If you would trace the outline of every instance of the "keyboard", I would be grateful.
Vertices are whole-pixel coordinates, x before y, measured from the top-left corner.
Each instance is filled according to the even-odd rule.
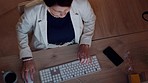
[[[98,61],[96,56],[92,56],[91,59],[92,57],[92,62],[87,64],[83,64],[79,62],[81,61],[77,59],[77,60],[72,61],[65,63],[55,66],[49,67],[50,68],[45,68],[39,71],[41,82],[42,83],[57,83],[61,82],[75,78],[77,78],[81,76],[87,75],[95,72],[101,71],[100,65]]]

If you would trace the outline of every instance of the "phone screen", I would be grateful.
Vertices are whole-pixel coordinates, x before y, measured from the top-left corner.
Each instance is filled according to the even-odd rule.
[[[108,47],[103,50],[103,52],[112,62],[114,64],[117,66],[121,64],[124,60],[113,50],[109,45]]]

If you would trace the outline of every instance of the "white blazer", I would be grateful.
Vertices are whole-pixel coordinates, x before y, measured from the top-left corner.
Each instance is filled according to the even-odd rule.
[[[19,46],[20,52],[20,58],[28,57],[32,57],[32,52],[30,47],[28,44],[28,33],[32,31],[33,31],[33,37],[32,39],[33,43],[33,47],[36,49],[41,49],[54,48],[58,46],[50,44],[49,44],[47,40],[47,7],[44,2],[41,3],[31,7],[26,8],[23,15],[21,17],[18,23],[17,24],[17,33]],[[94,30],[95,22],[96,18],[94,13],[92,9],[88,0],[73,0],[70,11],[70,14],[72,22],[74,28],[75,36],[75,43],[84,44],[88,44],[90,47]]]

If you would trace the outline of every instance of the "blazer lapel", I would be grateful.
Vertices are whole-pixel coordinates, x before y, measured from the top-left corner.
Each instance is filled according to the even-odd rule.
[[[79,39],[81,34],[81,30],[80,32],[81,29],[80,28],[81,24],[80,26],[81,23],[80,22],[81,17],[80,19],[79,13],[76,13],[78,12],[73,9],[71,9],[70,12],[71,20],[74,28],[75,36],[75,42],[78,43],[79,43]]]
[[[38,24],[39,22],[39,28],[41,32],[41,35],[45,45],[47,46],[48,45],[47,36],[47,6],[44,5],[46,4],[43,5],[44,9],[43,7],[39,15],[39,17]]]

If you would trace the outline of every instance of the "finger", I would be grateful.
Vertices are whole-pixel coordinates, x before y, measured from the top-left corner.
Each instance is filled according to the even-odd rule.
[[[88,57],[86,63],[87,65],[90,61],[90,59]]]
[[[85,61],[83,62],[84,64],[88,63],[88,55],[84,53],[84,56],[83,54]]]
[[[36,71],[35,68],[32,69],[33,75]]]
[[[25,74],[23,69],[22,73],[22,77],[24,81],[25,80],[24,75]]]
[[[85,61],[85,57],[86,59],[85,54],[83,51],[80,56],[81,60],[82,60],[81,63],[84,63]]]
[[[82,65],[84,63],[85,59],[82,58],[81,61]]]
[[[86,61],[85,63],[87,64],[89,62],[89,58],[87,54],[86,55],[85,57]]]
[[[29,70],[25,70],[25,81],[28,83],[28,76]]]
[[[87,63],[86,61],[87,65],[90,61],[90,56],[87,55],[86,58],[87,56]]]
[[[35,71],[35,69],[33,67],[30,73],[31,79],[33,82],[34,76],[33,78]]]
[[[32,82],[33,80],[33,72],[31,70],[30,75]]]
[[[83,64],[86,64],[87,63],[87,59],[85,57]]]
[[[90,59],[89,63],[92,63],[92,57],[90,55],[89,61]]]
[[[86,64],[89,64],[90,62],[90,58],[87,58]]]
[[[83,63],[84,61],[84,59],[81,55],[80,57],[80,62]]]

